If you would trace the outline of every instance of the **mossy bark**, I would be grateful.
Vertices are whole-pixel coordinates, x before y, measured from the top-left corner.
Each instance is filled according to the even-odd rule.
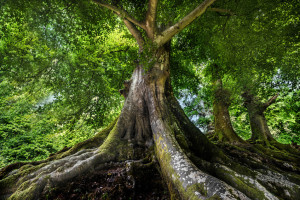
[[[248,91],[247,91],[243,93],[244,103],[248,111],[249,115],[250,122],[252,134],[250,141],[253,143],[258,143],[276,147],[277,148],[281,150],[285,150],[291,153],[296,153],[297,151],[292,149],[289,145],[286,145],[278,143],[273,137],[268,127],[266,118],[264,114],[266,110],[271,104],[275,103],[275,101],[278,96],[278,94],[269,99],[267,102],[262,102],[256,97]]]
[[[225,93],[224,90],[220,89],[216,92],[213,104],[214,125],[214,133],[217,138],[219,142],[240,143],[244,143],[244,141],[237,135],[232,126],[229,112],[228,108],[229,106],[222,98],[222,93]]]

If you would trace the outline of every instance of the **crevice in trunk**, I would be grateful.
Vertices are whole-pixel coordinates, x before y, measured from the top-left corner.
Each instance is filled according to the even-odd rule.
[[[125,103],[118,121],[118,132],[121,133],[120,137],[130,142],[135,145],[136,144],[142,146],[144,145],[149,146],[153,145],[151,126],[150,128],[149,114],[145,97],[145,95],[147,88],[144,78],[144,71],[141,66],[137,66],[137,67],[133,74],[128,94],[126,97]]]

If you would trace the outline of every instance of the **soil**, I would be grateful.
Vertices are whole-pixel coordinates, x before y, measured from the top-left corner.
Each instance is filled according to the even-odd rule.
[[[123,162],[123,164],[116,166],[103,168],[105,169],[98,170],[92,174],[91,173],[85,174],[75,178],[67,184],[52,189],[47,193],[43,195],[40,199],[57,200],[129,200],[169,200],[170,198],[168,190],[156,166],[152,165],[146,168],[137,168],[130,171],[130,175]]]

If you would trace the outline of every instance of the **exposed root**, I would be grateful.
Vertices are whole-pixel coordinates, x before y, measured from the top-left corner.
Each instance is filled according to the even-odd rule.
[[[262,163],[256,165],[255,168],[247,166],[244,161],[240,163],[239,160],[229,159],[225,162],[231,161],[228,163],[223,164],[217,163],[211,163],[203,160],[195,156],[191,156],[191,160],[198,165],[197,167],[225,182],[242,192],[246,195],[252,199],[279,199],[278,197],[285,199],[289,199],[297,197],[297,196],[300,191],[299,181],[300,179],[298,176],[298,182],[294,173],[290,173],[291,177],[286,173],[279,172],[271,168],[269,168]]]
[[[175,133],[179,133],[175,131],[183,127],[187,127],[186,121],[183,114],[181,119],[176,119],[176,116],[167,105],[159,105],[155,104],[153,108],[150,108],[151,124],[152,129],[155,142],[155,148],[157,157],[161,167],[162,172],[166,178],[170,190],[177,190],[181,199],[206,199],[210,198],[231,199],[249,199],[246,195],[222,181],[206,173],[195,166],[190,160],[184,152],[184,149],[182,149],[176,139]],[[200,155],[207,151],[213,155],[218,155],[218,150],[214,150],[208,141],[205,146],[206,149],[195,147]],[[193,136],[190,132],[187,138],[194,138],[194,141],[205,144],[206,139],[201,141],[200,138],[206,138],[200,135]],[[158,114],[157,107],[164,111],[159,112]],[[192,144],[189,142],[181,142],[182,143],[187,143],[187,145]],[[161,113],[168,113],[165,115],[161,115]],[[176,115],[180,117],[180,114]],[[177,123],[181,121],[183,123]],[[186,140],[184,137],[182,140]]]
[[[263,198],[263,194],[268,194],[268,199],[277,199],[279,197],[285,199],[290,199],[297,198],[300,191],[300,179],[297,163],[285,162],[278,160],[267,155],[257,153],[252,145],[244,145],[236,146],[227,144],[220,147],[225,151],[228,158],[221,164],[214,164],[205,162],[199,158],[192,157],[192,160],[196,163],[198,167],[203,168],[204,170],[238,189],[251,198],[256,198],[260,196]],[[271,198],[270,193],[275,197]],[[259,194],[261,190],[262,194]]]
[[[105,162],[110,161],[106,158],[98,153],[97,149],[90,149],[88,150],[82,150],[78,152],[73,155],[57,160],[53,161],[37,170],[17,179],[15,185],[16,190],[9,199],[36,199],[42,191],[46,188],[50,188],[59,183],[64,182],[78,175],[79,174],[92,169],[94,165],[99,164],[100,160],[102,160]],[[12,176],[18,177],[19,173],[18,172],[14,175],[8,176],[4,181]]]
[[[206,187],[204,195],[201,198],[205,199],[217,194],[222,199],[230,198],[235,199],[241,198],[261,199],[274,199],[285,198],[283,199],[297,198],[300,191],[299,183],[300,179],[296,174],[298,171],[296,162],[294,170],[287,170],[288,162],[284,162],[273,157],[265,156],[263,153],[259,154],[254,146],[250,144],[244,143],[233,144],[227,143],[226,145],[222,145],[220,149],[216,148],[213,151],[208,145],[205,150],[209,150],[211,159],[206,159],[198,151],[186,152],[188,156],[198,167],[193,175],[196,180],[196,184],[200,184]],[[181,172],[177,170],[179,174],[177,182],[184,183],[184,180],[180,180],[181,176],[186,178],[192,169],[191,164],[184,163],[187,158],[177,155],[181,150],[176,150],[172,151],[172,147],[177,148],[173,138],[165,139],[167,136],[177,134],[165,127],[165,130],[158,131],[160,136],[159,140],[164,140],[164,142],[160,141],[154,143],[164,144],[166,146],[160,150],[165,154],[174,155],[175,160],[177,156],[177,162],[169,158],[172,166],[178,166],[182,169],[186,168],[186,172]],[[185,135],[191,133],[191,129],[187,128],[190,121],[184,118],[184,114],[180,113],[180,107],[172,109],[175,119],[172,119],[166,123],[161,123],[164,125],[171,124],[174,131],[174,123],[178,123]],[[224,154],[220,151],[226,146],[234,147],[234,151],[240,158],[234,157],[229,153]],[[210,179],[208,173],[219,179],[211,181],[219,186],[210,191],[208,179]],[[187,143],[195,143],[202,137],[186,136]],[[222,193],[218,191],[218,187],[227,190],[234,191],[229,194]],[[229,189],[220,180],[224,181],[231,186],[236,190]],[[174,174],[177,171],[173,169],[172,179],[174,183]],[[194,193],[199,192],[204,190],[197,188]],[[203,174],[198,177],[194,175],[202,172]],[[176,103],[172,102],[172,106],[176,107]],[[161,132],[169,132],[169,134],[161,134]],[[278,167],[280,164],[286,166]],[[186,148],[183,144],[183,150]],[[198,134],[195,130],[194,134]],[[181,198],[186,199],[182,195]],[[179,143],[181,147],[182,142]]]
[[[134,158],[139,152],[133,150],[133,146],[124,141],[120,140],[119,134],[116,130],[116,125],[115,128],[111,130],[109,134],[103,143],[99,148],[83,149],[75,153],[66,152],[62,154],[66,155],[65,153],[69,153],[72,155],[65,156],[59,155],[63,158],[43,163],[37,166],[26,165],[19,169],[13,171],[5,176],[5,178],[0,181],[1,196],[10,196],[10,199],[36,199],[41,193],[50,188],[52,188],[56,185],[60,185],[68,181],[81,174],[95,170],[100,165],[112,161],[120,161]],[[92,145],[85,142],[83,145],[78,145],[76,149]],[[72,149],[68,150],[72,152]]]
[[[25,165],[35,166],[52,161],[57,159],[67,157],[65,156],[71,155],[81,150],[81,149],[90,148],[94,148],[100,146],[108,135],[116,123],[118,118],[116,118],[108,127],[96,134],[94,137],[87,140],[79,143],[72,147],[73,148],[65,147],[59,151],[54,154],[50,155],[46,160],[30,162],[19,162],[9,165],[5,167],[0,170],[0,180],[2,179],[8,174],[14,170],[19,168]]]
[[[279,171],[299,173],[300,172],[299,163],[300,163],[299,158],[296,158],[294,154],[292,158],[285,152],[277,151],[266,148],[260,145],[239,145],[239,146],[227,144],[226,145],[222,144],[218,144],[226,153],[228,155],[232,157],[237,160],[246,164],[252,168],[263,168],[267,167]]]

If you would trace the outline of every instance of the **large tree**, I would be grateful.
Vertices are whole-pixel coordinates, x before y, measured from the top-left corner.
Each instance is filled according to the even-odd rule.
[[[289,155],[290,164],[285,164],[284,158],[278,159],[244,150],[237,154],[233,154],[234,158],[227,155],[207,139],[190,121],[181,108],[173,93],[170,77],[172,70],[170,62],[171,39],[208,10],[221,14],[232,13],[227,9],[213,6],[216,0],[206,0],[196,6],[195,2],[189,1],[184,5],[179,2],[171,3],[167,1],[150,0],[146,2],[126,1],[106,1],[94,0],[93,3],[110,10],[121,20],[135,39],[139,49],[134,71],[130,80],[124,81],[124,89],[120,92],[126,98],[120,116],[105,129],[94,137],[77,145],[66,151],[59,152],[46,160],[32,163],[16,163],[1,170],[1,179],[0,183],[1,197],[11,199],[37,199],[55,187],[66,183],[72,179],[84,173],[94,173],[105,165],[113,163],[130,163],[127,167],[137,166],[142,167],[146,164],[140,160],[145,157],[147,152],[155,155],[172,197],[176,199],[280,199],[288,198],[297,199],[300,192],[299,179],[299,159],[293,155]],[[183,12],[187,5],[195,6],[195,8],[190,10],[175,23],[168,23],[166,13],[162,12],[163,6],[168,7],[170,11],[176,7]],[[226,2],[218,5],[226,6]],[[66,9],[71,5],[67,4]],[[250,5],[255,5],[252,1]],[[283,173],[283,169],[288,171]]]

